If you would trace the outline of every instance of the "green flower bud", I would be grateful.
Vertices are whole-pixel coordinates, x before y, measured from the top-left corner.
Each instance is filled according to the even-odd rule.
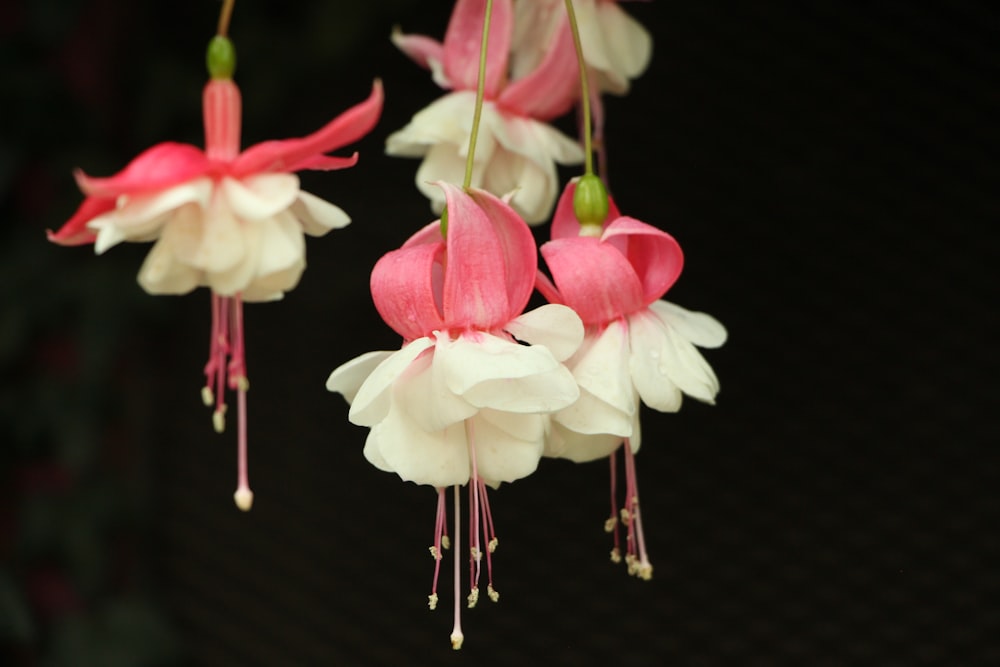
[[[236,66],[236,54],[234,46],[228,38],[217,34],[209,43],[206,56],[206,62],[208,71],[212,79],[231,79]]]
[[[576,185],[573,201],[574,213],[582,226],[594,226],[601,228],[609,212],[609,199],[605,186],[599,177],[593,174],[586,174],[579,179]]]

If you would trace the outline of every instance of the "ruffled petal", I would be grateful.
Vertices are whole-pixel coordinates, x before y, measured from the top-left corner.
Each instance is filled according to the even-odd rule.
[[[477,420],[482,420],[490,423],[495,427],[504,431],[515,438],[528,441],[540,440],[544,438],[546,425],[547,415],[542,415],[531,413],[516,413],[500,411],[489,408],[481,408],[477,414]]]
[[[549,304],[520,315],[505,326],[505,330],[519,340],[534,345],[541,345],[547,348],[558,361],[564,361],[569,358],[576,352],[583,340],[584,330],[582,322],[577,314],[569,307],[553,304]]]
[[[621,248],[625,244],[624,251],[628,260],[642,284],[644,306],[658,299],[672,286],[679,276],[683,267],[683,254],[679,245],[672,236],[657,228],[630,217],[624,216],[616,219],[606,227],[601,239],[603,243]]]
[[[459,153],[458,146],[455,144],[441,143],[430,148],[416,173],[415,180],[418,189],[430,202],[432,210],[436,215],[440,215],[444,208],[446,201],[444,192],[434,184],[441,182],[459,183],[463,181],[465,166],[465,159]]]
[[[609,434],[582,434],[566,428],[557,422],[553,421],[549,435],[546,441],[545,456],[563,458],[579,463],[587,462],[604,458],[616,450],[622,443],[623,437]]]
[[[149,294],[185,294],[197,287],[203,274],[199,270],[187,263],[179,260],[176,252],[178,247],[196,243],[199,236],[201,211],[197,205],[189,204],[179,209],[147,256],[139,272],[138,282]]]
[[[629,80],[640,76],[648,65],[652,55],[652,39],[649,33],[641,24],[628,14],[615,2],[597,2],[598,21],[604,33],[604,42],[611,65],[609,71],[614,73],[619,79],[624,81],[624,88],[612,92],[627,92]]]
[[[258,221],[273,217],[278,213],[291,207],[300,194],[298,175],[278,173],[254,175],[238,180],[231,178],[223,178],[219,187],[234,215],[241,220],[250,221]]]
[[[227,272],[246,261],[248,253],[248,238],[254,230],[255,225],[242,223],[236,218],[227,203],[220,197],[216,197],[201,217],[200,237],[196,246],[183,245],[178,247],[178,257],[183,261],[210,274]],[[171,221],[164,230],[171,228],[175,223]],[[239,291],[244,285],[235,286],[235,291]]]
[[[377,451],[378,457],[369,457],[369,461],[385,463],[383,469],[396,472],[401,479],[439,488],[466,483],[470,476],[470,463],[464,422],[453,425],[441,431],[427,432],[419,428],[403,411],[391,410],[385,419],[373,427],[369,440],[372,449]],[[367,457],[369,447],[366,443],[365,453]]]
[[[682,392],[700,401],[713,404],[720,388],[717,376],[695,346],[669,327],[665,329],[667,343],[662,347],[666,373]]]
[[[241,297],[244,302],[258,302],[273,301],[282,299],[284,294],[296,287],[306,266],[304,259],[298,259],[290,265],[281,270],[262,275],[255,276],[251,281],[241,292]]]
[[[497,426],[494,422],[476,417],[470,420],[467,425],[467,438],[475,451],[477,471],[480,476],[494,487],[502,482],[511,482],[529,475],[536,470],[543,452],[543,437],[527,440],[521,439],[512,435],[509,430]],[[541,419],[538,415],[532,415],[537,419]]]
[[[200,178],[160,191],[121,196],[115,212],[91,223],[95,228],[107,221],[117,226],[128,240],[146,240],[155,236],[170,214],[184,204],[193,203],[204,209],[208,207],[211,201],[214,188],[213,180],[207,178]]]
[[[414,360],[406,371],[395,384],[393,410],[404,410],[410,419],[423,431],[431,432],[438,431],[471,417],[477,412],[477,408],[449,390],[442,376],[437,354],[425,354]]]
[[[348,419],[356,425],[371,426],[385,419],[391,404],[390,387],[419,355],[434,344],[431,339],[426,337],[417,339],[407,344],[400,350],[393,353],[376,366],[355,394]]]
[[[429,335],[432,331],[446,328],[436,296],[440,294],[441,268],[444,243],[440,242],[409,246],[388,253],[379,259],[372,271],[370,284],[373,301],[378,312],[385,322],[405,339],[410,340]]]
[[[558,362],[546,348],[537,346],[524,346],[484,333],[462,335],[454,340],[448,340],[446,336],[439,334],[436,350],[436,363],[440,364],[443,378],[449,389],[477,407],[486,407],[501,411],[532,413],[550,412],[571,404],[578,396],[577,386],[568,370]]]
[[[111,177],[99,178],[90,177],[78,170],[75,175],[78,184],[82,191],[89,196],[116,198],[121,195],[152,191],[170,187],[206,174],[211,170],[211,164],[203,151],[191,145],[171,142],[165,142],[149,148],[134,159],[122,170]]]
[[[574,378],[581,388],[618,410],[628,415],[632,415],[637,407],[631,378],[629,372],[629,340],[626,324],[619,319],[610,323],[602,332],[588,336],[578,352],[568,363]]]
[[[629,326],[631,353],[629,360],[629,368],[632,380],[643,402],[650,407],[662,412],[675,412],[680,409],[682,401],[682,391],[672,379],[672,374],[668,365],[674,357],[666,337],[666,332],[656,319],[647,312],[640,312],[629,318]]]
[[[603,434],[612,435],[618,438],[627,437],[632,434],[632,425],[634,413],[625,412],[596,397],[588,391],[581,389],[579,399],[568,407],[555,413],[551,419],[568,429],[580,434],[596,435]]]
[[[383,91],[381,82],[375,79],[371,93],[367,100],[350,108],[319,130],[303,138],[269,141],[254,145],[239,155],[232,165],[231,172],[235,177],[243,177],[253,173],[282,171],[289,172],[310,168],[321,168],[322,161],[317,162],[316,157],[356,141],[371,131],[379,119],[383,103]]]
[[[339,207],[305,191],[300,190],[297,198],[291,207],[291,211],[301,223],[305,233],[315,237],[322,236],[331,230],[346,227],[351,221],[350,217]]]
[[[458,0],[453,10],[443,44],[444,75],[455,88],[473,90],[477,88],[481,45],[486,4],[485,0]],[[508,56],[513,28],[513,11],[510,0],[497,0],[493,3],[487,50],[486,74],[484,87],[486,98],[495,98],[501,89],[506,78]]]
[[[713,317],[705,313],[690,311],[670,302],[660,300],[652,303],[648,306],[666,325],[697,346],[705,348],[719,348],[727,341],[727,332],[723,325]]]
[[[344,397],[348,404],[352,404],[361,386],[376,368],[380,364],[395,353],[389,351],[374,351],[360,355],[336,368],[330,375],[325,386],[328,391],[341,393]]]
[[[420,157],[426,154],[430,146],[442,143],[455,144],[457,150],[467,150],[468,141],[475,104],[475,92],[463,90],[442,96],[414,115],[409,123],[401,129],[391,134],[386,141],[386,151],[388,155],[407,157]],[[483,115],[488,116],[490,104],[486,103],[483,108]]]

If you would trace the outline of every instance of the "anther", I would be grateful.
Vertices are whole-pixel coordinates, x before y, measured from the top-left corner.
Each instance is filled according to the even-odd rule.
[[[435,593],[428,596],[428,605],[430,610],[435,610],[437,606],[438,601],[438,597],[436,593]]]
[[[431,545],[429,548],[430,553],[432,557],[436,560],[440,560],[442,556],[441,555],[438,551],[436,547],[436,546]]]
[[[616,547],[611,550],[610,555],[611,562],[616,564],[622,562],[622,557],[619,548]]]
[[[604,528],[605,532],[609,533],[613,532],[617,523],[617,517],[612,516],[607,519],[604,524]]]
[[[479,591],[478,587],[473,587],[470,592],[467,598],[468,606],[470,609],[475,607],[478,601],[479,597]]]
[[[487,590],[489,598],[493,603],[498,602],[499,598],[499,593],[493,588],[492,584],[489,584]]]
[[[214,402],[214,396],[213,392],[211,388],[206,386],[201,389],[201,396],[203,403],[206,407],[211,407]]]
[[[213,416],[212,418],[214,430],[218,433],[223,433],[225,429],[225,404],[213,412]]]
[[[249,511],[252,507],[254,495],[252,491],[248,488],[239,488],[234,494],[234,499],[235,503],[239,509],[245,512]]]
[[[248,378],[245,376],[239,376],[236,380],[237,387],[239,391],[245,392],[249,390],[250,386]]]
[[[498,538],[494,537],[488,542],[488,549],[489,553],[494,553],[498,546]]]
[[[450,543],[450,539],[447,535],[443,535],[441,539],[441,545],[443,549],[450,549],[451,544]]]

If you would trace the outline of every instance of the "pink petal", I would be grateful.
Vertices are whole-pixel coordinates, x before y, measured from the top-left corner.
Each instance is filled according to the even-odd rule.
[[[560,238],[541,245],[541,252],[547,264],[564,303],[577,312],[586,325],[601,325],[644,307],[642,284],[626,257],[614,247],[591,237]]]
[[[506,275],[503,250],[488,216],[464,190],[450,183],[438,182],[439,186],[444,190],[448,214],[447,249],[442,301],[444,319],[450,328],[472,328],[489,330],[511,319],[506,287]]]
[[[578,237],[580,225],[575,215],[573,207],[573,201],[576,185],[576,181],[571,181],[566,186],[558,202],[553,218],[550,235],[552,239],[571,237]],[[605,228],[612,221],[620,217],[620,213],[613,199],[609,195],[609,212],[604,223]]]
[[[571,109],[579,96],[579,68],[569,23],[564,21],[558,30],[543,60],[533,72],[507,86],[499,96],[498,102],[502,107],[539,120],[549,120],[562,115]]]
[[[453,11],[445,37],[443,47],[445,75],[455,89],[476,89],[477,85],[484,16],[486,4],[485,0],[458,0]],[[485,95],[487,99],[495,99],[505,81],[514,20],[511,0],[498,0],[493,3],[490,30],[487,48]]]
[[[625,215],[606,226],[601,242],[616,246],[623,251],[641,283],[646,306],[662,297],[678,278],[683,268],[683,254],[679,245],[672,236],[657,228]],[[621,241],[625,241],[625,245],[622,249]]]
[[[312,170],[329,171],[342,169],[352,167],[357,164],[360,155],[356,152],[349,157],[318,155],[300,162],[295,171],[307,169]]]
[[[232,166],[232,174],[238,177],[262,171],[280,171],[291,172],[303,169],[330,168],[324,161],[336,158],[324,158],[323,154],[359,140],[372,129],[380,117],[384,98],[381,82],[377,79],[373,85],[372,92],[367,100],[347,110],[318,131],[302,138],[262,142],[249,148],[237,157]],[[343,164],[334,168],[341,168],[350,165]]]
[[[479,205],[489,219],[502,248],[506,273],[507,297],[510,315],[506,321],[520,314],[527,304],[533,290],[537,268],[537,248],[531,231],[523,220],[506,201],[486,191],[473,188],[468,192],[475,203]]]
[[[419,65],[427,69],[432,69],[432,62],[443,63],[444,57],[443,45],[438,41],[426,36],[405,34],[394,29],[391,39],[394,45]]]
[[[96,234],[86,226],[89,221],[98,216],[115,208],[115,198],[86,197],[74,215],[56,232],[46,231],[48,240],[58,244],[68,246],[92,243],[96,240]]]
[[[445,328],[435,294],[440,294],[441,264],[445,244],[440,240],[437,244],[425,244],[406,247],[387,253],[376,264],[372,272],[370,283],[373,300],[377,310],[387,324],[406,340],[413,340]]]
[[[440,226],[440,220],[435,220],[414,234],[406,241],[402,247],[405,248],[415,245],[420,245],[430,243],[442,243],[445,238],[441,235]]]
[[[116,198],[121,195],[166,188],[206,174],[212,166],[203,151],[191,145],[171,142],[165,142],[149,148],[134,159],[122,170],[111,177],[101,178],[90,177],[78,170],[75,174],[78,185],[84,193],[91,196]]]

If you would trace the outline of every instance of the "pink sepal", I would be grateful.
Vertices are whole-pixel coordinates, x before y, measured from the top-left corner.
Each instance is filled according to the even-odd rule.
[[[499,96],[498,102],[502,107],[536,119],[545,121],[561,116],[571,109],[579,96],[579,67],[573,42],[571,29],[568,21],[563,21],[542,62],[529,74],[509,84]]]
[[[383,106],[383,91],[381,82],[376,79],[368,99],[344,112],[321,129],[303,138],[267,141],[252,146],[239,155],[232,164],[230,172],[237,177],[260,172],[290,172],[311,168],[323,154],[358,140],[370,131],[378,121]]]
[[[115,208],[115,198],[91,197],[86,197],[74,215],[60,228],[58,232],[46,231],[47,237],[49,241],[65,246],[82,245],[92,243],[96,240],[96,234],[86,227],[87,223],[94,218]]]
[[[115,198],[121,195],[156,190],[170,187],[208,173],[212,166],[203,151],[191,145],[171,142],[164,142],[151,147],[132,160],[126,167],[113,176],[101,178],[91,178],[78,169],[74,174],[80,189],[86,194],[91,196]]]
[[[641,282],[626,258],[618,249],[595,238],[578,237],[556,239],[542,245],[541,252],[552,275],[563,303],[575,310],[586,325],[602,325],[645,306]]]
[[[601,238],[602,243],[614,246],[624,254],[642,285],[644,306],[661,298],[676,281],[683,268],[683,253],[679,244],[671,235],[657,228],[630,217],[624,216],[617,219],[607,226]]]
[[[387,253],[376,263],[371,275],[370,284],[373,300],[377,310],[385,322],[407,341],[422,337],[435,330],[442,330],[446,328],[440,314],[440,307],[434,295],[441,292],[441,264],[443,260],[444,244],[440,242],[406,247]]]
[[[580,225],[575,215],[573,201],[576,185],[574,180],[567,184],[558,202],[551,226],[550,235],[552,239],[571,237],[579,236]],[[621,216],[620,212],[613,199],[609,195],[609,212],[603,224],[604,229],[612,221]]]
[[[443,67],[445,76],[456,90],[472,90],[477,89],[480,52],[486,4],[485,0],[458,0],[451,16],[443,45]],[[513,32],[513,10],[511,0],[498,0],[493,3],[489,38],[487,48],[485,95],[487,99],[495,99],[506,80],[508,56]]]
[[[443,45],[435,39],[422,35],[403,34],[398,32],[393,34],[392,41],[401,51],[419,65],[427,69],[431,69],[431,62],[435,61],[443,66],[444,54]]]

